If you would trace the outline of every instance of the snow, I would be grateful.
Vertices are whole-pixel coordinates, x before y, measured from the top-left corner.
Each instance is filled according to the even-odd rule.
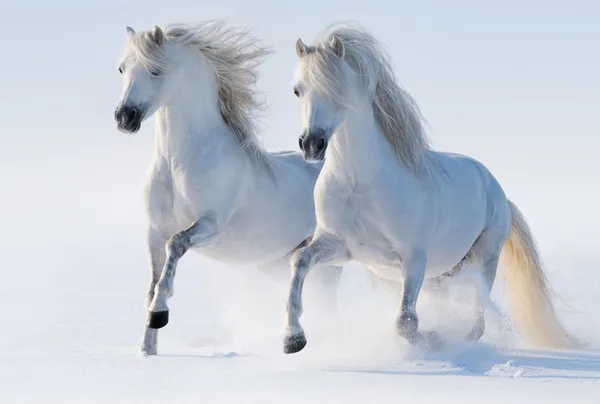
[[[468,305],[459,301],[443,302],[425,293],[418,309],[425,327],[437,327],[450,342],[438,353],[425,353],[396,338],[393,332],[394,296],[373,292],[360,266],[353,263],[343,277],[339,294],[340,318],[335,323],[310,294],[303,319],[309,342],[304,352],[286,357],[281,350],[285,288],[252,268],[229,268],[191,253],[182,260],[177,275],[169,325],[160,332],[158,357],[142,357],[136,354],[144,320],[143,303],[147,281],[145,249],[139,237],[117,237],[90,246],[86,237],[64,237],[32,250],[15,243],[7,250],[4,270],[9,280],[1,284],[0,305],[3,309],[3,323],[0,338],[0,403],[303,403],[316,402],[339,403],[393,402],[456,403],[597,403],[600,398],[600,357],[592,336],[598,335],[591,300],[598,275],[590,272],[589,282],[569,283],[569,304],[589,308],[588,312],[561,307],[570,329],[591,341],[587,352],[544,352],[523,348],[504,313],[501,288],[495,289],[494,300],[500,304],[487,314],[488,328],[483,340],[476,343],[459,342],[458,337],[467,325]]]

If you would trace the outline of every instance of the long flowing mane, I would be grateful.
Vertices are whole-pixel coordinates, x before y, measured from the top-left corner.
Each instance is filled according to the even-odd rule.
[[[343,79],[342,62],[331,45],[335,37],[344,45],[344,59],[362,79],[367,94],[371,97],[375,118],[398,158],[406,164],[417,176],[430,177],[432,168],[437,164],[431,153],[431,149],[423,127],[423,118],[415,100],[397,83],[389,57],[381,45],[369,32],[353,23],[339,22],[328,26],[307,49],[305,54],[308,77],[317,90],[340,105],[352,106],[347,104],[349,90]]]
[[[192,24],[170,24],[163,27],[165,40],[193,47],[207,59],[214,69],[218,84],[219,107],[223,120],[235,134],[239,142],[256,166],[262,166],[272,173],[272,162],[257,136],[256,120],[264,108],[264,101],[259,100],[255,87],[258,75],[257,68],[272,51],[267,47],[262,45],[258,39],[254,37],[248,29],[226,26],[223,20],[210,20]],[[163,71],[169,68],[169,63],[151,37],[151,31],[144,31],[134,36],[132,40],[138,60],[148,68]]]

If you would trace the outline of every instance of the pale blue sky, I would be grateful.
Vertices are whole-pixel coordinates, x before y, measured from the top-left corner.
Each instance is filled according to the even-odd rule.
[[[35,220],[48,233],[58,226],[76,238],[79,230],[88,237],[104,238],[107,230],[117,227],[115,238],[131,229],[133,238],[141,237],[144,219],[140,207],[140,186],[150,160],[154,123],[148,121],[134,138],[118,133],[112,117],[122,83],[115,66],[125,40],[126,24],[138,30],[170,22],[186,22],[225,17],[235,24],[248,25],[277,51],[261,69],[260,89],[266,94],[270,106],[263,121],[263,140],[269,149],[296,148],[300,127],[297,101],[292,94],[291,81],[296,62],[294,42],[299,35],[308,43],[323,26],[337,19],[354,19],[372,30],[388,47],[403,86],[415,97],[429,123],[429,133],[435,148],[471,155],[486,164],[528,216],[544,248],[549,249],[568,240],[583,244],[574,246],[576,253],[591,253],[600,238],[600,191],[598,187],[600,138],[600,5],[599,1],[505,1],[501,2],[461,1],[276,1],[272,0],[158,1],[152,0],[85,2],[75,0],[23,1],[16,7],[5,0],[0,7],[0,179],[2,185],[1,242],[27,237]],[[583,230],[596,241],[579,240]]]

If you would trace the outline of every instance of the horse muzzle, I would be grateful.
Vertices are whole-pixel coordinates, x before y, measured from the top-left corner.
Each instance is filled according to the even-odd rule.
[[[133,107],[125,105],[121,105],[116,108],[115,113],[115,119],[117,123],[117,127],[119,131],[126,133],[134,133],[138,132],[141,126],[143,115],[142,110],[137,107]]]
[[[319,162],[323,160],[327,146],[328,142],[325,130],[316,130],[300,137],[299,140],[299,147],[303,152],[303,156],[306,161],[311,162]]]

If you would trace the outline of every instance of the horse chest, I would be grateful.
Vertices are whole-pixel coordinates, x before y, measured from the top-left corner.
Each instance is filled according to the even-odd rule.
[[[195,211],[195,206],[191,206],[186,195],[187,191],[186,178],[173,171],[171,167],[161,161],[157,161],[153,167],[145,187],[145,198],[148,218],[151,227],[168,237],[190,226],[193,221],[197,219]]]
[[[317,203],[321,206],[317,213],[319,225],[343,240],[354,257],[366,255],[380,255],[378,251],[382,248],[387,250],[393,246],[385,235],[385,231],[381,225],[381,212],[375,200],[370,197],[368,186],[356,186],[349,189],[341,185],[329,187]]]

